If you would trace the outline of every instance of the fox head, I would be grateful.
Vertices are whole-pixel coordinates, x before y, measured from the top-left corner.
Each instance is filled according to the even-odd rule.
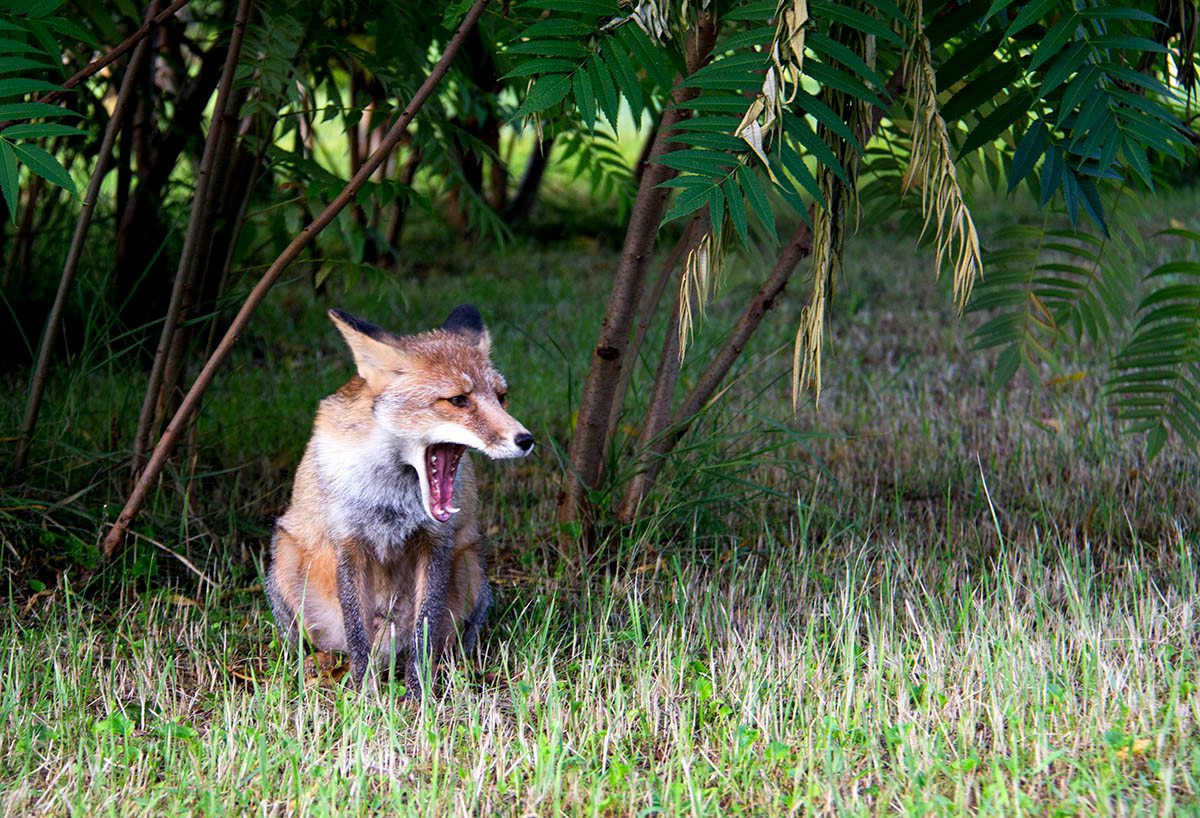
[[[470,446],[493,459],[523,457],[531,452],[535,442],[529,431],[506,411],[506,382],[490,361],[490,338],[477,308],[465,303],[455,308],[440,328],[411,336],[398,336],[334,308],[329,314],[353,353],[357,370],[373,400],[372,411],[376,423],[395,438],[400,455],[418,474],[423,504],[430,517],[442,523],[459,510],[453,506],[454,480],[462,453]]]

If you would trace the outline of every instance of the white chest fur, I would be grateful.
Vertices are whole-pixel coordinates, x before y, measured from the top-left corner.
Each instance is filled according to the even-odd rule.
[[[327,514],[334,538],[355,538],[371,545],[382,562],[386,562],[401,551],[404,545],[419,529],[440,530],[444,525],[430,518],[424,507],[416,469],[406,461],[403,439],[377,428],[369,438],[351,444],[318,434],[313,441],[313,452],[320,487],[328,505]]]

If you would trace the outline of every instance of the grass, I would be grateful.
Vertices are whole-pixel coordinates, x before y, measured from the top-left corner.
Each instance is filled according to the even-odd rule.
[[[479,672],[455,671],[436,700],[409,707],[386,685],[359,696],[314,678],[311,667],[277,653],[259,598],[235,589],[198,602],[179,595],[130,593],[109,611],[66,594],[44,614],[14,625],[4,660],[0,713],[9,726],[0,737],[6,811],[10,814],[483,814],[540,815],[878,813],[1011,815],[1163,812],[1194,807],[1200,756],[1197,731],[1196,565],[1182,541],[1163,544],[1157,557],[1138,552],[1104,578],[1086,555],[1044,542],[1001,548],[981,572],[962,571],[883,538],[860,543],[848,560],[817,547],[788,552],[767,536],[753,542],[727,542],[721,568],[699,568],[684,552],[608,579],[592,577],[581,586],[531,576],[505,583]]]
[[[5,814],[393,814],[410,815],[1141,814],[1200,813],[1200,598],[1197,575],[1200,472],[1194,456],[1172,444],[1152,463],[1102,410],[1089,349],[1071,363],[1082,379],[1023,374],[1004,395],[989,394],[992,358],[970,349],[970,324],[956,320],[946,287],[930,282],[930,260],[883,224],[852,240],[821,408],[792,416],[787,388],[800,282],[751,344],[728,392],[683,441],[640,528],[613,536],[619,559],[603,568],[558,551],[551,521],[560,470],[553,451],[565,441],[616,251],[605,243],[519,245],[503,253],[415,247],[408,278],[368,277],[324,304],[299,280],[275,291],[205,406],[192,467],[170,474],[140,529],[143,538],[120,567],[77,589],[70,569],[95,542],[122,484],[108,472],[130,433],[141,386],[120,359],[97,356],[52,387],[30,490],[7,489],[1,518],[8,615],[0,623],[0,798]],[[404,332],[431,326],[463,299],[481,304],[512,391],[513,412],[545,443],[535,460],[482,465],[497,600],[479,660],[446,670],[436,698],[413,707],[385,680],[359,696],[313,660],[281,650],[261,590],[261,557],[272,514],[281,511],[316,400],[348,377],[349,359],[322,313],[335,304]],[[733,266],[684,367],[685,387],[754,287],[755,259]],[[1198,213],[1195,193],[1156,203],[1145,216],[1148,233],[1170,214]],[[641,361],[622,435],[631,435],[656,362]],[[13,426],[22,392],[15,379],[0,407]]]

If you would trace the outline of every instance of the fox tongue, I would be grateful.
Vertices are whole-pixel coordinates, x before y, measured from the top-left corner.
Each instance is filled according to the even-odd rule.
[[[454,483],[459,460],[466,447],[458,444],[443,443],[430,445],[426,451],[426,460],[428,480],[430,488],[430,511],[433,517],[443,523],[459,510],[452,506]]]

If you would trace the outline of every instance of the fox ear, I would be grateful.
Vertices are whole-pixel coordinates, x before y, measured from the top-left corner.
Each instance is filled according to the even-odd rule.
[[[479,310],[473,304],[461,304],[453,309],[443,324],[442,329],[462,336],[480,348],[485,355],[490,352],[490,336],[484,324]]]
[[[400,371],[408,367],[408,359],[398,345],[403,341],[400,337],[338,309],[330,309],[329,317],[344,337],[353,354],[359,375],[363,377],[373,389],[381,389]]]

